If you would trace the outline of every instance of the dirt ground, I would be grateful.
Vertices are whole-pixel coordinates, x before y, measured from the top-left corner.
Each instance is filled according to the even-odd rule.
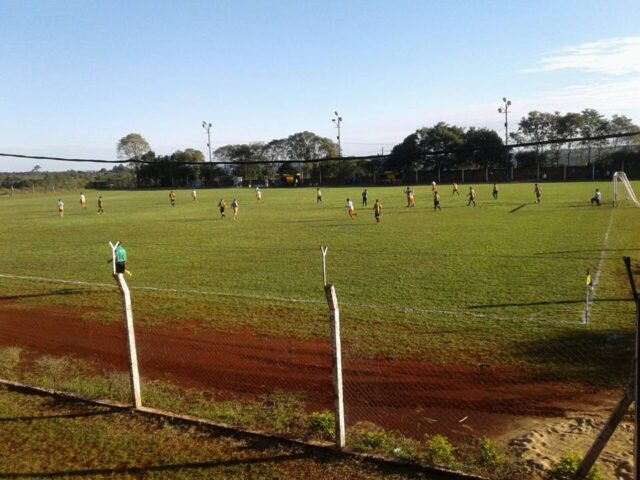
[[[439,365],[412,360],[366,359],[351,357],[346,345],[344,360],[345,406],[348,424],[369,421],[419,439],[426,434],[442,433],[454,439],[485,436],[512,445],[532,466],[545,467],[565,450],[586,451],[584,439],[594,437],[620,392],[596,391],[585,386],[532,379],[513,366],[490,365],[470,366],[451,363]],[[331,355],[329,341],[262,337],[246,331],[220,332],[199,329],[194,325],[183,324],[158,328],[137,326],[136,333],[142,379],[169,381],[177,385],[215,392],[219,397],[250,398],[277,391],[304,394],[308,410],[332,410]],[[0,346],[20,346],[32,352],[71,356],[96,362],[102,367],[125,370],[127,366],[126,342],[122,325],[90,322],[81,318],[81,313],[64,310],[24,310],[14,304],[0,301]],[[610,462],[615,478],[624,478],[629,449],[625,439],[617,446]]]

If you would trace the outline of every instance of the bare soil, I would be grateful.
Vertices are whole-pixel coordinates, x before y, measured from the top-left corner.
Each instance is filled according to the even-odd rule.
[[[419,439],[426,434],[442,433],[452,438],[488,436],[494,438],[507,435],[526,420],[567,418],[577,412],[592,411],[610,403],[617,393],[593,390],[583,385],[537,380],[512,366],[498,365],[469,366],[456,364],[454,358],[441,365],[418,360],[366,359],[350,356],[347,345],[344,361],[344,383],[347,420],[350,425],[365,420]],[[136,333],[141,374],[144,380],[164,380],[183,387],[211,391],[218,397],[237,398],[252,398],[277,391],[304,394],[308,410],[331,410],[333,403],[330,343],[323,339],[304,340],[288,338],[260,337],[249,331],[220,332],[202,329],[195,325],[184,324],[158,327],[136,326]],[[68,355],[98,363],[101,368],[126,370],[128,363],[123,325],[82,320],[80,311],[53,309],[27,309],[15,303],[0,300],[0,346],[19,346],[37,354]]]

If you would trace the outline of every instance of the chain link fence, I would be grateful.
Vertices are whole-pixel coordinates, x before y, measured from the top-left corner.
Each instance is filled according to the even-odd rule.
[[[620,292],[611,298],[606,291],[595,301],[593,324],[581,325],[581,303],[535,306],[526,317],[490,308],[453,311],[436,311],[418,307],[402,309],[354,303],[337,289],[342,314],[344,395],[348,447],[409,459],[422,459],[422,444],[443,435],[462,455],[488,439],[500,450],[509,450],[534,467],[549,467],[555,449],[582,451],[597,432],[628,382],[633,354],[633,307]],[[132,293],[143,406],[200,417],[244,429],[264,431],[301,438],[333,441],[335,408],[328,309],[324,299],[302,301],[143,287],[132,285]],[[0,306],[0,377],[33,385],[127,403],[131,397],[126,343],[120,295],[115,285],[13,276],[1,277],[4,292]],[[614,301],[619,321],[598,322],[598,307]],[[608,457],[618,467],[630,454],[618,445]],[[622,426],[620,444],[628,446],[629,426]],[[449,457],[431,462],[451,464]],[[393,321],[380,322],[381,312]],[[190,315],[182,313],[188,304]],[[619,274],[616,266],[607,269]]]

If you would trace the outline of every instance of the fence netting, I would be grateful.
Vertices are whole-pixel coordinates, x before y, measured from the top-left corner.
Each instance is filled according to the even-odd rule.
[[[513,302],[479,305],[471,292],[465,308],[429,308],[427,304],[401,307],[382,298],[379,304],[366,303],[352,288],[340,289],[340,274],[335,274],[341,313],[347,446],[404,458],[419,457],[421,445],[442,435],[461,453],[486,438],[535,467],[548,467],[559,451],[585,452],[628,383],[633,358],[634,308],[626,292],[623,266],[616,255],[606,255],[600,285],[588,325],[583,323],[583,301],[574,295],[572,301],[523,301],[524,293],[514,287]],[[146,286],[133,278],[130,282],[144,405],[248,429],[312,439],[333,440],[334,399],[329,311],[320,287],[317,297],[304,299],[175,289]],[[108,273],[103,284],[8,274],[0,279],[0,377],[33,385],[122,402],[130,401],[129,364],[120,294]],[[631,430],[628,421],[622,425],[603,459],[618,467],[629,459]],[[563,256],[554,255],[530,259],[498,257],[487,274],[500,278],[502,268],[513,271],[516,261],[555,262],[562,272]],[[470,289],[480,295],[487,294],[480,287]],[[616,251],[615,240],[608,246]]]
[[[101,398],[127,402],[130,397],[130,388],[126,339],[120,310],[112,308],[121,300],[115,286],[97,286],[73,281],[52,283],[44,278],[19,276],[22,278],[3,278],[0,306],[0,377],[49,389],[73,392],[92,399]]]

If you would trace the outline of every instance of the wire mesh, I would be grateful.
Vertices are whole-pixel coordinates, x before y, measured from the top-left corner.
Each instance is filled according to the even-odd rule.
[[[112,309],[103,309],[102,305],[112,305],[120,300],[115,289],[78,284],[64,283],[52,284],[48,282],[4,278],[3,283],[4,294],[0,303],[0,349],[2,377],[32,385],[79,394],[89,398],[105,398],[126,403],[130,397],[130,388],[124,326]]]

